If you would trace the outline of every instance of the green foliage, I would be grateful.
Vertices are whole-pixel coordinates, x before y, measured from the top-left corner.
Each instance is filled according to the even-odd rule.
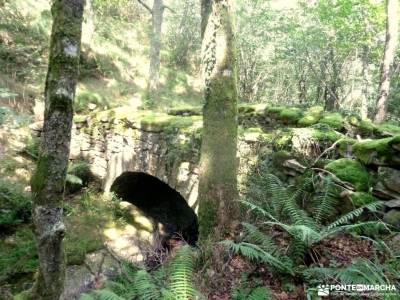
[[[256,204],[246,200],[242,200],[243,204],[263,220],[263,227],[258,228],[252,225],[244,223],[245,235],[239,243],[228,240],[221,242],[235,253],[240,253],[248,259],[268,264],[281,273],[293,276],[302,274],[303,270],[295,267],[296,265],[303,264],[306,253],[312,250],[312,247],[327,238],[345,232],[353,232],[363,230],[376,230],[386,228],[385,224],[380,221],[353,222],[365,211],[375,212],[384,206],[382,202],[375,202],[367,204],[344,215],[329,223],[330,214],[337,202],[333,187],[333,181],[328,176],[324,181],[321,188],[313,192],[312,207],[310,213],[303,209],[297,203],[299,199],[303,199],[312,185],[313,180],[306,180],[302,186],[298,186],[293,190],[286,188],[276,176],[269,174],[265,176],[265,185],[264,190],[268,192],[267,203]],[[281,250],[265,232],[265,227],[278,226],[291,236],[290,243],[287,251]]]
[[[38,268],[38,260],[35,241],[33,233],[30,228],[22,228],[12,235],[5,238],[0,241],[0,284],[27,274],[33,273]]]
[[[13,229],[16,225],[30,221],[31,217],[32,202],[31,198],[28,194],[24,192],[22,187],[4,179],[0,179],[0,230],[4,231]]]
[[[126,299],[149,300],[179,300],[194,299],[198,294],[193,283],[194,275],[195,252],[188,244],[179,249],[170,262],[162,266],[157,270],[150,272],[144,269],[137,269],[131,266],[124,266],[125,272],[113,281],[108,282],[105,289],[82,295],[80,300],[117,300]]]
[[[82,161],[77,161],[69,164],[68,171],[66,178],[66,188],[69,193],[73,193],[79,191],[82,187],[87,186],[88,186],[89,182],[93,180],[94,176],[90,169],[90,165],[86,162]]]

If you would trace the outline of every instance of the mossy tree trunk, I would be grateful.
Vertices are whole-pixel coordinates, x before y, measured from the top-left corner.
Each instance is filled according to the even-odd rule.
[[[225,0],[203,1],[202,0],[202,27],[203,45],[202,50],[205,103],[203,113],[203,130],[201,152],[199,188],[199,233],[201,242],[211,238],[217,238],[225,234],[230,228],[237,214],[237,126],[237,77],[235,43],[231,13],[231,1]]]
[[[36,170],[31,181],[33,197],[33,219],[39,259],[39,272],[37,280],[32,292],[32,298],[54,300],[59,299],[64,287],[65,267],[65,262],[62,242],[65,234],[65,227],[63,221],[63,194],[68,163],[70,147],[71,132],[73,113],[73,103],[78,75],[80,45],[81,43],[82,19],[84,4],[84,0],[54,0],[52,6],[53,24],[50,45],[50,56],[45,91],[45,107],[43,132],[39,157]]]
[[[387,13],[386,36],[384,55],[382,63],[381,76],[381,80],[379,88],[376,110],[375,122],[380,123],[384,122],[387,116],[388,100],[390,86],[391,72],[391,68],[395,55],[398,42],[398,24],[399,20],[398,13],[399,7],[398,0],[387,0],[387,6],[386,4]]]

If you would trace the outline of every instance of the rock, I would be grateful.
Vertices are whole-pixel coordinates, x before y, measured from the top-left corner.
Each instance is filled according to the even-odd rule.
[[[378,170],[378,177],[381,182],[390,190],[394,192],[396,192],[400,194],[400,170],[398,170],[386,167],[380,167]]]
[[[385,214],[383,218],[383,221],[393,226],[397,229],[400,229],[400,210],[398,209],[392,209],[385,213]]]
[[[303,174],[306,169],[306,167],[301,164],[295,159],[290,159],[283,162],[283,166],[285,167],[301,174]]]
[[[389,190],[388,188],[384,186],[382,182],[377,182],[375,186],[373,188],[373,194],[377,197],[379,198],[388,200],[393,199],[400,199],[398,194]]]
[[[390,208],[400,208],[400,200],[388,200],[390,201],[385,201],[385,205]]]
[[[120,273],[121,271],[119,263],[107,250],[100,250],[89,254],[86,257],[84,265],[74,266],[69,266],[66,271],[66,276],[64,292],[61,297],[61,300],[75,300],[79,299],[81,294],[103,286],[106,280],[110,279]]]

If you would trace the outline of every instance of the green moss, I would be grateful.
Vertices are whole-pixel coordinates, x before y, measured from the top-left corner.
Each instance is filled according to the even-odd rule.
[[[320,118],[315,116],[310,115],[306,115],[298,120],[298,125],[303,126],[310,126],[315,124],[318,123],[318,122]]]
[[[400,158],[398,153],[392,146],[400,136],[395,136],[397,137],[380,139],[370,140],[358,142],[353,145],[353,151],[356,157],[363,163],[367,165],[373,164],[378,165],[389,165],[400,166]]]
[[[304,115],[298,122],[299,125],[302,126],[310,126],[316,124],[321,118],[323,114],[324,110],[325,109],[321,106],[315,106],[308,108],[304,114]]]
[[[266,110],[267,113],[278,114],[283,110],[286,108],[279,106],[275,106],[277,107],[267,107]]]
[[[217,201],[211,200],[205,200],[207,201],[203,201],[202,205],[200,205],[199,210],[199,237],[201,238],[210,237],[212,234],[217,224],[218,205]],[[205,242],[207,241],[205,240],[200,240],[200,243]]]
[[[355,207],[359,207],[376,201],[376,198],[369,193],[363,192],[355,192],[350,195],[350,198],[352,202]]]
[[[317,128],[313,130],[312,137],[317,140],[321,142],[332,142],[332,143],[336,141],[342,137],[342,135],[332,130],[328,130],[320,129]]]
[[[382,135],[400,135],[400,126],[394,123],[387,122],[379,125],[377,125],[377,131]]]
[[[371,120],[367,119],[368,120],[363,120],[359,122],[358,128],[360,132],[363,136],[372,136],[374,133],[376,129],[376,127]]]
[[[285,108],[281,110],[279,114],[279,118],[284,121],[284,122],[293,124],[297,123],[302,116],[302,112],[301,109],[297,108]]]
[[[340,130],[343,129],[344,125],[344,120],[343,116],[339,113],[325,113],[321,120],[320,119],[320,123],[326,124],[332,127],[332,128]]]
[[[372,183],[372,178],[366,169],[358,162],[354,160],[346,158],[342,158],[334,161],[326,165],[325,169],[333,173],[340,179],[346,182],[348,182],[355,186],[357,191],[368,191]]]

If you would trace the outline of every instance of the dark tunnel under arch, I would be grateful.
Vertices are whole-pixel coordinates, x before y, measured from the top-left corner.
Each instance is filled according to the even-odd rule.
[[[161,180],[151,175],[141,172],[125,172],[116,178],[112,185],[110,190],[119,198],[134,205],[140,209],[144,215],[163,225],[166,232],[165,240],[176,236],[182,236],[186,242],[194,246],[198,238],[198,223],[197,216],[180,193]]]

